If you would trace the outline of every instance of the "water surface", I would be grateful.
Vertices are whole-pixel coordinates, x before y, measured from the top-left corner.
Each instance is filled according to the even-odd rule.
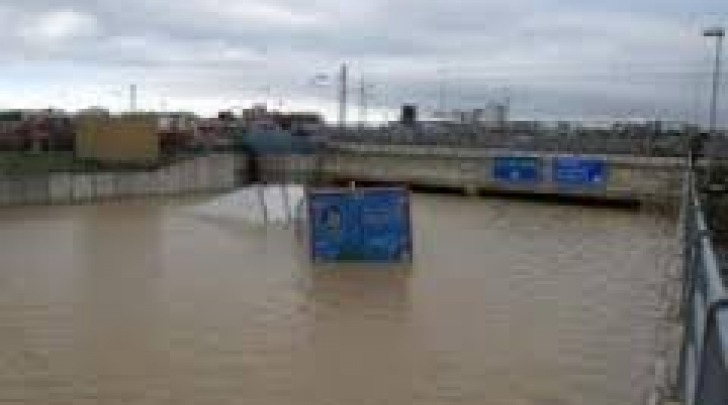
[[[413,199],[416,261],[410,270],[356,267],[313,269],[303,257],[292,229],[264,229],[233,221],[214,221],[189,214],[197,201],[118,202],[74,207],[31,207],[0,211],[0,404],[212,404],[299,405],[428,404],[638,404],[651,381],[665,248],[674,227],[669,221],[640,211],[447,196],[418,195]]]

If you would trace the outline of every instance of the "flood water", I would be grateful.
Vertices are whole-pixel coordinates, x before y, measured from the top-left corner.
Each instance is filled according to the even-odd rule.
[[[635,210],[417,194],[414,198],[415,262],[411,269],[356,268],[310,268],[291,229],[261,229],[230,221],[213,221],[192,216],[188,208],[200,201],[138,201],[67,207],[27,207],[0,211],[0,404],[235,404],[270,405],[499,404],[640,404],[652,379],[665,250],[675,228],[669,220]]]

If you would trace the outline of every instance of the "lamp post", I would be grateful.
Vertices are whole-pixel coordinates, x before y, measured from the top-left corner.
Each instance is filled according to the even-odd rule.
[[[703,36],[707,38],[715,38],[715,60],[712,84],[712,92],[710,110],[710,135],[715,137],[717,128],[717,112],[719,92],[720,82],[721,61],[723,40],[725,36],[725,29],[721,27],[714,27],[704,31]]]
[[[703,31],[703,36],[707,38],[715,38],[715,60],[713,73],[709,125],[709,138],[717,138],[717,116],[720,81],[721,60],[723,40],[725,36],[725,29],[721,27],[713,27]],[[712,182],[712,162],[709,161],[707,168],[707,176],[708,188]]]

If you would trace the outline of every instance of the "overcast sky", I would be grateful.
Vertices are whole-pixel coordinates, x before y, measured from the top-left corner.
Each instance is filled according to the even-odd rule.
[[[622,0],[600,1],[552,0],[174,0],[21,0],[0,0],[0,108],[55,106],[72,110],[98,104],[117,110],[128,106],[128,84],[138,83],[141,108],[149,109],[193,110],[207,115],[221,108],[265,102],[288,109],[322,109],[334,117],[336,88],[312,84],[316,74],[334,74],[343,60],[351,64],[352,92],[363,76],[373,86],[367,91],[371,108],[395,107],[404,102],[415,102],[428,112],[441,104],[440,89],[445,88],[445,102],[448,108],[473,108],[510,97],[515,116],[556,119],[613,119],[650,117],[704,122],[707,112],[713,44],[700,36],[703,26],[728,23],[728,0]],[[728,116],[728,91],[720,110]],[[356,120],[356,107],[348,115]]]

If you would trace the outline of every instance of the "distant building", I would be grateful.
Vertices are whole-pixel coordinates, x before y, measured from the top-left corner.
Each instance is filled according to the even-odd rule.
[[[268,115],[267,106],[263,104],[256,104],[251,108],[243,110],[243,119],[246,124],[254,122],[263,119]]]
[[[221,111],[213,118],[195,119],[193,125],[193,145],[197,148],[201,148],[206,150],[227,149],[233,145],[235,137],[243,131],[244,127],[244,120],[237,116],[231,111]]]
[[[488,129],[497,130],[505,130],[510,119],[509,114],[509,108],[507,104],[499,103],[489,103],[483,113],[484,118],[483,119],[484,124]]]
[[[99,117],[110,117],[111,115],[110,111],[106,108],[102,107],[88,107],[90,108],[83,109],[78,111],[77,116],[82,117],[94,116]]]
[[[294,135],[298,134],[311,133],[315,132],[322,128],[324,124],[324,120],[321,114],[309,112],[294,112],[282,114],[279,119],[282,129],[292,132]]]
[[[81,159],[87,159],[112,163],[152,163],[158,160],[160,155],[160,140],[158,132],[158,124],[154,116],[144,115],[128,115],[112,117],[86,116],[78,117],[76,139],[76,156]]]
[[[197,117],[191,113],[179,112],[177,113],[162,113],[157,116],[157,129],[160,140],[160,146],[162,154],[173,154],[181,150],[188,149],[193,146]]]
[[[21,151],[54,149],[55,150],[70,150],[73,146],[73,125],[70,117],[63,111],[51,109],[41,110],[9,110],[0,112],[0,149]]]
[[[19,110],[9,110],[0,112],[0,149],[5,150],[20,150],[23,142],[20,133],[24,120],[23,112]]]
[[[257,105],[252,108],[243,111],[243,123],[247,130],[253,132],[270,132],[283,131],[298,135],[309,134],[317,131],[324,125],[324,119],[320,114],[312,112],[292,112],[288,113],[276,111],[268,111],[265,105]]]
[[[542,129],[542,123],[538,121],[519,120],[517,121],[509,121],[508,126],[510,130],[514,133],[536,133]]]
[[[451,124],[482,126],[489,130],[502,130],[506,129],[509,118],[509,108],[507,104],[499,103],[490,103],[483,108],[479,108],[467,110],[456,109],[449,111],[436,111],[430,121],[435,122]]]
[[[417,106],[412,104],[406,104],[401,106],[401,110],[400,123],[405,126],[410,127],[415,126],[418,120],[417,111]]]

